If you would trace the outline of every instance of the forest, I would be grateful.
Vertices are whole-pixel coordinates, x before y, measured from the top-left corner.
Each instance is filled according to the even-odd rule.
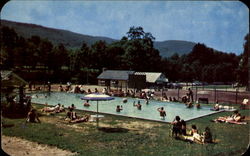
[[[149,32],[144,32],[143,27],[130,27],[128,31],[119,41],[108,44],[104,41],[100,40],[89,46],[84,41],[81,47],[73,49],[68,49],[62,44],[55,45],[47,39],[37,36],[33,36],[26,38],[17,34],[14,29],[4,26],[1,29],[1,50],[0,54],[1,60],[1,70],[12,70],[28,81],[63,83],[69,81],[76,83],[87,84],[97,84],[96,77],[101,73],[103,69],[144,71],[151,72],[160,72],[164,73],[170,82],[190,82],[197,81],[210,83],[215,82],[232,83],[237,82],[242,85],[246,85],[248,80],[248,69],[247,65],[249,52],[249,34],[245,35],[244,51],[239,55],[232,53],[221,52],[208,47],[202,43],[197,43],[189,53],[180,56],[176,53],[170,57],[166,58],[161,57],[158,50],[154,48],[153,42],[156,38]]]

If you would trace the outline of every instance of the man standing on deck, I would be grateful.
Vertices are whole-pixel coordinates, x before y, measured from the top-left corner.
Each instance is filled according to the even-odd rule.
[[[189,102],[193,102],[193,93],[190,87],[188,90],[188,98]]]

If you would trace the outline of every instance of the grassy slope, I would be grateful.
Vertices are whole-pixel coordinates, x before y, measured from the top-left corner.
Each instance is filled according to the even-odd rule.
[[[192,124],[196,124],[201,131],[207,126],[209,126],[214,134],[219,143],[202,145],[198,144],[192,144],[182,141],[174,139],[170,137],[170,125],[168,124],[147,121],[121,117],[108,115],[99,123],[103,126],[128,128],[129,132],[119,133],[110,133],[99,131],[96,128],[95,122],[81,123],[75,124],[73,125],[65,122],[61,119],[66,114],[58,114],[54,116],[41,114],[43,115],[39,118],[42,120],[42,124],[30,124],[24,125],[24,119],[11,119],[3,118],[3,124],[14,124],[14,127],[4,128],[2,130],[4,135],[21,137],[29,140],[51,145],[64,149],[79,153],[81,155],[106,155],[152,155],[239,155],[246,151],[249,140],[249,121],[247,125],[237,125],[222,123],[214,123],[209,121],[217,117],[232,114],[227,112],[225,112],[194,120],[187,123],[189,129]],[[240,113],[249,116],[249,110],[245,110]],[[82,115],[86,112],[77,112]],[[39,105],[34,105],[38,108],[42,106]]]

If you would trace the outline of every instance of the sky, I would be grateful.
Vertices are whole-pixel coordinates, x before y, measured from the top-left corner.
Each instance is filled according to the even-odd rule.
[[[68,0],[58,1],[47,0],[41,1],[35,0],[31,1],[25,0],[14,0],[7,3],[1,10],[1,19],[9,20],[18,22],[31,23],[53,28],[63,29],[82,34],[96,36],[103,36],[115,39],[120,39],[125,36],[131,26],[142,26],[145,32],[150,32],[156,39],[156,41],[175,40],[182,40],[203,43],[209,47],[213,48],[220,51],[241,54],[243,51],[244,38],[249,31],[249,10],[247,6],[241,2],[237,1],[149,1],[92,1],[76,0],[66,1]]]

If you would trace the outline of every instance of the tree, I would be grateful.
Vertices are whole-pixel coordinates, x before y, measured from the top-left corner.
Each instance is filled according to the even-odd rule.
[[[82,62],[80,63],[82,67],[87,67],[87,68],[91,67],[90,64],[90,60],[92,56],[91,55],[91,50],[85,42],[83,42],[80,51],[81,49],[81,52],[79,60],[80,61]]]
[[[9,69],[10,68],[14,67],[15,60],[15,53],[14,48],[16,48],[16,44],[18,39],[18,36],[14,29],[12,29],[8,27],[2,27],[1,30],[1,52],[5,51],[3,52],[5,53],[1,54],[1,57],[5,57],[5,61],[4,62],[2,62],[6,64],[3,64],[3,68]]]
[[[237,72],[237,79],[239,83],[245,86],[249,86],[247,87],[248,91],[250,89],[249,82],[250,84],[249,79],[249,77],[250,73],[249,75],[250,70],[248,66],[250,66],[249,59],[250,54],[249,45],[250,44],[249,41],[249,32],[245,37],[245,39],[244,37],[245,42],[243,46],[244,46],[244,51],[242,55],[240,56],[240,60]]]
[[[106,65],[110,63],[106,58],[107,58],[106,55],[106,50],[107,46],[105,41],[100,41],[102,40],[95,42],[91,47],[92,49],[91,58],[94,58],[90,60],[94,60],[91,63],[93,67],[93,68],[97,69],[102,70],[102,68],[106,66]]]
[[[133,27],[135,26],[131,27],[127,33],[127,38],[125,37],[122,38],[121,43],[123,44],[124,54],[122,57],[123,62],[127,62],[123,64],[124,68],[133,70],[142,71],[150,71],[159,70],[158,66],[161,66],[161,58],[158,50],[154,49],[153,42],[155,39],[151,33],[147,32],[145,33],[142,27]]]
[[[62,66],[65,65],[65,66],[69,66],[69,60],[68,51],[61,42],[60,44],[55,47],[52,51],[50,55],[49,60],[51,62],[50,66],[56,73],[56,71],[60,71]]]
[[[31,68],[35,68],[39,61],[40,64],[41,61],[40,60],[43,58],[40,56],[40,52],[41,53],[39,48],[41,39],[40,38],[39,36],[31,36],[31,38],[28,38],[28,45],[27,52],[30,57],[32,58],[29,58],[33,60],[31,61],[29,61],[28,65],[31,66],[33,67]]]
[[[136,27],[132,26],[132,28],[131,26],[128,32],[127,31],[128,38],[132,40],[137,39],[142,39],[144,36],[144,32],[142,27]]]
[[[50,41],[46,40],[41,40],[39,48],[39,56],[40,60],[39,58],[40,63],[44,65],[46,67],[48,67],[51,60],[49,60],[49,56],[51,53],[53,49],[53,45]]]

